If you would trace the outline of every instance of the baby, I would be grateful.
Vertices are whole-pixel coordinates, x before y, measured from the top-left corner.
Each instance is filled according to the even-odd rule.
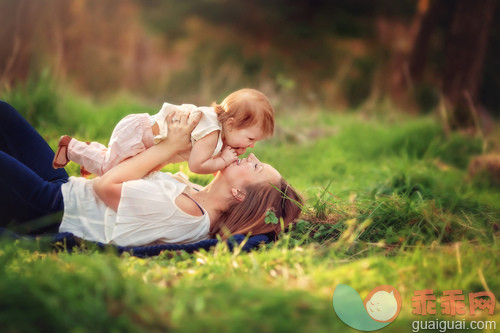
[[[146,113],[129,115],[122,119],[113,130],[108,147],[96,142],[86,143],[67,136],[61,136],[53,162],[53,168],[62,168],[71,160],[81,165],[83,173],[88,172],[100,176],[124,160],[135,155],[168,137],[166,119],[168,114],[177,111],[202,112],[202,118],[191,134],[192,150],[186,154],[180,157],[175,162],[187,160],[191,171],[200,174],[210,174],[222,169],[237,160],[238,156],[245,153],[247,147],[254,147],[255,142],[263,139],[272,135],[274,130],[274,111],[265,95],[255,89],[242,89],[232,93],[226,97],[220,105],[214,104],[210,107],[197,107],[191,104],[175,105],[164,103],[160,111],[153,116]]]

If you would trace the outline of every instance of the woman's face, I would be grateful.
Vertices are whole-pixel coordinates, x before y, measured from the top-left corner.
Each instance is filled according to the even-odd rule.
[[[224,177],[237,186],[263,182],[275,184],[279,184],[281,177],[278,171],[271,166],[271,165],[260,162],[254,154],[250,153],[247,158],[239,159],[231,164],[222,171]]]

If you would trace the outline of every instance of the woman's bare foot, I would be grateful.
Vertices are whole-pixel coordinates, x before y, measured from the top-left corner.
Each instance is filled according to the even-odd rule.
[[[56,152],[53,161],[53,168],[56,169],[65,167],[68,163],[70,161],[67,155],[69,142],[73,139],[69,136],[65,135],[60,138]]]

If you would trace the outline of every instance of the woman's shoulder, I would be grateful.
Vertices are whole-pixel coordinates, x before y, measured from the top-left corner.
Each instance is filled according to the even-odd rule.
[[[200,206],[194,201],[191,197],[184,193],[181,193],[175,200],[175,202],[179,209],[186,213],[186,214],[197,217],[204,215],[204,213]]]

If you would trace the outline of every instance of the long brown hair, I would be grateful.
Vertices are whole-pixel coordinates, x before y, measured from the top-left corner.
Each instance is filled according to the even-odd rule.
[[[228,208],[221,213],[219,218],[214,224],[210,231],[210,236],[220,235],[223,238],[227,238],[228,234],[246,234],[250,232],[254,235],[259,234],[265,234],[273,232],[277,235],[281,230],[280,224],[265,223],[265,216],[268,211],[272,210],[278,219],[283,218],[283,222],[285,228],[299,217],[303,201],[299,194],[281,177],[278,188],[268,183],[262,183],[249,185],[244,188],[245,197],[242,202],[237,201],[233,202]]]
[[[229,118],[235,118],[235,128],[238,129],[244,128],[258,124],[262,129],[264,136],[267,137],[272,136],[274,131],[274,110],[265,94],[257,90],[248,88],[244,88],[236,91],[227,96],[220,104],[213,103],[212,106],[217,114],[219,123],[220,121],[223,125]]]

